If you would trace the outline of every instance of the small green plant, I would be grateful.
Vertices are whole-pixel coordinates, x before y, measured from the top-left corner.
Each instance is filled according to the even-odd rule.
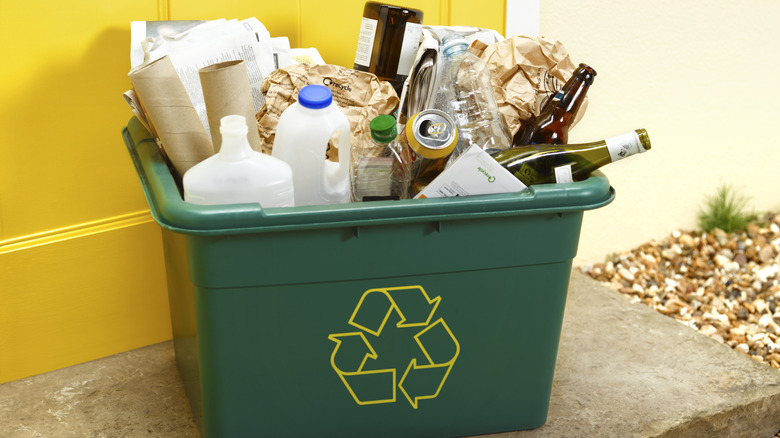
[[[716,194],[706,199],[705,204],[698,212],[698,226],[703,232],[708,232],[715,228],[718,228],[728,233],[740,230],[745,230],[748,224],[757,218],[755,213],[746,211],[748,199],[740,194],[734,189],[727,185],[719,187]]]

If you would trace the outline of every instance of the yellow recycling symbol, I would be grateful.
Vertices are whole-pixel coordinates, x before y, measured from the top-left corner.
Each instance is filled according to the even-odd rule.
[[[348,323],[360,331],[330,334],[328,338],[336,343],[331,358],[332,366],[357,404],[364,405],[397,402],[397,388],[401,391],[414,409],[418,408],[420,400],[437,398],[460,352],[460,345],[450,329],[441,317],[432,322],[442,297],[430,299],[422,286],[369,289],[363,293]],[[367,334],[372,336],[371,340],[378,342],[391,316],[398,319],[395,327],[399,329],[411,329],[417,350],[410,359],[402,358],[404,364],[396,368],[371,366],[381,357],[374,348]]]

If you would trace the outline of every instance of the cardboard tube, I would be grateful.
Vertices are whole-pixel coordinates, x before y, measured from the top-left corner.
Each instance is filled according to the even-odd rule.
[[[243,115],[247,121],[249,130],[248,137],[250,145],[255,151],[263,152],[258,129],[255,120],[255,112],[250,83],[246,64],[242,59],[214,64],[200,69],[199,73],[212,141],[215,151],[219,151],[222,141],[219,129],[221,120],[224,116],[233,115]]]
[[[191,167],[215,153],[209,135],[206,131],[173,65],[167,55],[148,64],[143,65],[130,71],[128,76],[147,115],[150,123],[155,129],[165,152],[180,177]]]

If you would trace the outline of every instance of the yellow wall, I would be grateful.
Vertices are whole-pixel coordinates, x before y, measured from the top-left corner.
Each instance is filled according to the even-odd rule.
[[[171,335],[159,229],[149,216],[144,197],[119,132],[131,115],[120,95],[129,88],[129,21],[172,19],[259,18],[274,36],[289,36],[293,47],[317,47],[328,63],[352,66],[363,0],[322,1],[314,0],[267,2],[185,0],[144,0],[111,2],[92,0],[73,2],[0,0],[0,58],[3,62],[0,98],[0,382],[21,378],[169,339]],[[483,0],[477,10],[466,0],[420,0],[396,3],[424,10],[426,24],[468,24],[504,31],[504,1]]]
[[[156,1],[114,2],[59,2],[36,0],[17,2],[3,0],[0,9],[0,39],[2,45],[3,75],[0,84],[0,293],[0,383],[160,341],[170,337],[158,230],[151,221],[140,187],[120,138],[120,129],[129,117],[120,94],[129,87],[127,79],[129,38],[128,19],[150,20],[159,17]]]

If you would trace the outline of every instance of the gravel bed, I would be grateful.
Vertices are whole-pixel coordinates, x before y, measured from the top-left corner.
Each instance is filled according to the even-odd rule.
[[[729,233],[716,229],[708,233],[693,231],[675,231],[665,239],[651,241],[631,250],[609,256],[606,262],[578,267],[580,271],[620,292],[633,301],[640,302],[734,349],[774,368],[780,369],[780,242],[780,214],[771,213],[764,216],[749,225],[746,231]]]

